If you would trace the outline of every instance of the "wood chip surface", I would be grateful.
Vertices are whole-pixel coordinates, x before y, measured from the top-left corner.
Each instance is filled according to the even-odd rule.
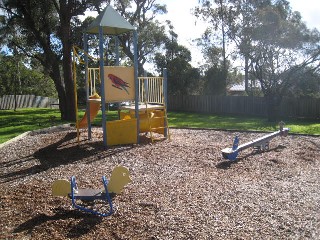
[[[83,131],[78,145],[75,129],[69,128],[57,131],[41,132],[27,135],[0,148],[0,239],[7,239],[320,239],[320,137],[296,135],[290,134],[286,137],[277,137],[270,141],[269,151],[255,152],[250,148],[241,152],[234,163],[222,158],[221,150],[232,145],[233,138],[238,135],[240,139],[240,144],[262,136],[267,133],[232,132],[210,130],[170,129],[171,140],[158,141],[152,144],[148,137],[142,136],[141,144],[107,148],[103,147],[101,129],[94,127],[91,141],[86,139],[87,133]],[[112,201],[117,211],[109,217],[100,217],[71,208],[71,199],[51,196],[51,184],[58,179],[68,179],[75,175],[80,188],[102,188],[102,175],[109,178],[112,170],[117,164],[129,168],[132,182]],[[104,204],[96,203],[102,212],[108,210]]]

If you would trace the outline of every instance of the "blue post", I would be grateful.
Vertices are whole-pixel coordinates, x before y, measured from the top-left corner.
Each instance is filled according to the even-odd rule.
[[[119,66],[119,40],[117,36],[113,37],[115,38],[115,46],[116,56],[116,60],[115,65],[118,66]]]
[[[102,115],[102,120],[103,138],[103,142],[104,146],[107,146],[107,139],[106,120],[106,103],[105,99],[106,99],[105,95],[104,86],[104,67],[103,40],[103,31],[102,26],[99,26],[99,52],[100,62],[99,60],[100,66],[100,71],[101,89],[101,97]]]
[[[90,114],[90,110],[89,95],[89,91],[88,74],[88,58],[87,54],[84,55],[85,65],[85,78],[86,96],[86,110],[87,114],[88,130],[88,139],[91,139],[91,129]],[[84,49],[85,53],[88,53],[88,35],[86,34],[84,34]]]
[[[167,101],[168,103],[167,98],[167,70],[165,67],[163,70],[163,94],[164,98],[165,110],[167,114]],[[166,139],[168,134],[168,130],[167,127],[169,126],[166,126],[167,122],[166,120],[164,123],[166,127],[165,129],[164,130],[164,136]]]
[[[114,37],[115,41],[115,52],[116,56],[115,63],[116,66],[119,66],[119,38],[116,36]],[[121,103],[119,102],[117,103],[118,111],[118,119],[120,119],[120,110],[119,110],[121,106]]]
[[[137,32],[135,29],[133,33],[134,51],[134,71],[135,89],[135,116],[137,119],[137,143],[139,143],[140,128],[139,109],[139,90],[138,71],[138,58],[137,53],[138,55],[137,49],[137,45],[138,39]]]

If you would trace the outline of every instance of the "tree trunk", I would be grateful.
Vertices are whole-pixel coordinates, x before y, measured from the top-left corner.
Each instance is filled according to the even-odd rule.
[[[75,121],[76,119],[75,97],[74,90],[74,85],[72,75],[72,68],[71,49],[71,45],[70,43],[66,43],[64,44],[63,53],[63,73],[65,88],[65,102],[62,107],[64,108],[63,120],[71,121]]]
[[[221,22],[222,40],[222,50],[223,64],[224,78],[222,79],[223,83],[222,84],[224,88],[224,94],[226,97],[227,93],[227,71],[228,73],[227,67],[226,50],[225,42],[226,34],[224,27],[225,27],[224,17],[223,2],[222,0],[219,1],[220,7],[220,14]]]
[[[49,76],[53,79],[58,95],[59,103],[59,109],[61,113],[61,120],[65,120],[66,118],[66,114],[67,110],[65,106],[66,106],[66,98],[65,89],[62,83],[62,81],[60,73],[60,64],[59,66],[58,62],[53,62],[53,64],[51,67],[52,70],[49,72]]]
[[[63,57],[62,61],[63,77],[65,93],[65,97],[60,104],[61,115],[63,120],[72,121],[76,121],[76,114],[75,97],[74,90],[75,92],[72,74],[72,62],[71,53],[72,49],[71,24],[71,19],[72,15],[70,11],[71,11],[72,7],[72,3],[67,3],[63,1],[60,1],[61,8],[60,9],[60,33],[63,50]]]
[[[245,56],[245,91],[247,94],[248,96],[249,94],[248,84],[249,80],[249,60],[248,56]],[[252,91],[251,92],[252,94]]]

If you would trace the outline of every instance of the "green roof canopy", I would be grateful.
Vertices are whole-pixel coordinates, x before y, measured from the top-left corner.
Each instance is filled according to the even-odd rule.
[[[103,30],[103,34],[110,35],[118,35],[134,30],[135,28],[116,11],[109,5],[102,11],[99,15],[90,25],[87,30],[87,33],[98,34],[99,32],[99,26],[102,26]]]

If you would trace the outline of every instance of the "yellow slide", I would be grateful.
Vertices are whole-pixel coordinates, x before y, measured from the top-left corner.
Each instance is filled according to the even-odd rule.
[[[89,97],[90,111],[90,122],[92,122],[97,115],[100,109],[101,99],[99,95],[97,94],[95,94]],[[87,117],[87,112],[86,112],[81,120],[78,122],[77,127],[78,128],[86,128],[88,124]]]

